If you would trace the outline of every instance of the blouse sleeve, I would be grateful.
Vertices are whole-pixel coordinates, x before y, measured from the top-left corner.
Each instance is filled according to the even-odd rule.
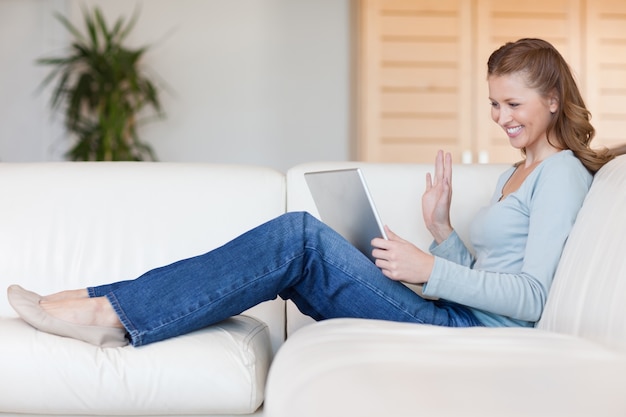
[[[449,260],[454,263],[469,267],[473,266],[475,259],[472,254],[455,231],[453,231],[447,239],[439,244],[435,242],[432,243],[429,249],[430,253],[438,257]]]

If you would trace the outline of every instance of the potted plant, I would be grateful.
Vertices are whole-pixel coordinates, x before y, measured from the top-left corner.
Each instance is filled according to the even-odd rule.
[[[75,161],[156,160],[155,154],[150,146],[140,140],[137,133],[138,115],[145,107],[152,107],[158,117],[163,115],[156,86],[140,69],[140,60],[148,48],[129,49],[122,44],[136,23],[138,15],[137,10],[126,25],[121,16],[112,27],[108,27],[99,8],[95,8],[92,13],[84,8],[83,13],[87,34],[83,34],[63,16],[59,14],[54,15],[74,37],[67,56],[38,59],[36,63],[55,67],[41,85],[46,85],[54,80],[58,80],[53,91],[50,105],[53,110],[58,110],[63,106],[65,125],[68,131],[76,136],[76,142],[67,153],[67,158]]]

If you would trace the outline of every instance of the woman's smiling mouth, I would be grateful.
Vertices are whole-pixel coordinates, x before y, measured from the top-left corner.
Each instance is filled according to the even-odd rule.
[[[506,128],[507,135],[512,138],[512,137],[516,137],[521,131],[523,128],[523,126],[515,126],[517,127]]]

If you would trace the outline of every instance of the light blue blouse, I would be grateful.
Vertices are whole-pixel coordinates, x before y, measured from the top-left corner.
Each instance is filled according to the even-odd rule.
[[[423,291],[425,295],[444,299],[468,306],[479,320],[487,326],[533,326],[540,318],[565,242],[591,184],[593,177],[571,151],[566,150],[551,156],[540,163],[526,178],[519,189],[500,201],[503,187],[514,171],[513,166],[501,175],[490,204],[478,213],[471,227],[470,238],[475,253],[467,248],[455,232],[439,245],[432,244],[430,250],[435,257],[434,268]]]

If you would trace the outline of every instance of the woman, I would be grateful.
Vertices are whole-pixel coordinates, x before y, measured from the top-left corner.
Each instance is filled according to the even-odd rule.
[[[611,156],[591,150],[589,144],[594,135],[588,112],[565,60],[549,43],[536,39],[523,39],[500,47],[488,60],[488,79],[492,118],[505,131],[513,147],[521,150],[525,158],[501,175],[491,204],[479,213],[470,232],[475,256],[465,247],[451,225],[449,215],[451,196],[451,156],[440,151],[436,156],[434,176],[428,175],[422,202],[424,222],[435,239],[428,254],[388,230],[389,240],[373,239],[374,264],[333,231],[306,213],[288,213],[256,228],[213,251],[150,271],[135,280],[78,290],[66,291],[44,297],[12,285],[8,291],[9,301],[24,320],[40,330],[104,346],[143,345],[184,334],[225,319],[277,295],[294,301],[301,311],[317,320],[339,317],[359,317],[450,326],[531,326],[540,318],[564,244],[595,173]],[[401,283],[424,284],[424,293],[439,300],[424,300]]]

